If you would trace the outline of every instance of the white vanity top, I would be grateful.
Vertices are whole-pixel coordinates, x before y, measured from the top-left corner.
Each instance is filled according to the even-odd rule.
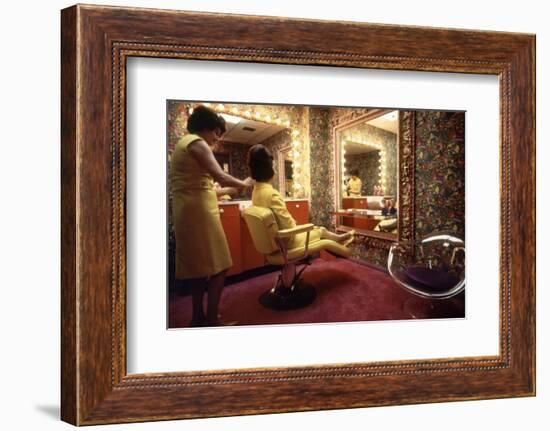
[[[344,196],[343,199],[366,199],[370,200],[381,199],[393,199],[393,196],[389,195],[366,195],[364,196]]]
[[[242,211],[242,210],[246,209],[252,205],[252,201],[250,200],[230,200],[228,201],[220,201],[219,200],[218,205],[223,206],[234,205],[238,205],[240,210]],[[308,199],[304,198],[288,198],[283,200],[285,200],[285,202],[301,202],[308,201]]]

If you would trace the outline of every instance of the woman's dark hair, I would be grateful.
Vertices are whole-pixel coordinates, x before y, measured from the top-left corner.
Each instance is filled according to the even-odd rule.
[[[196,133],[205,130],[213,131],[219,128],[223,134],[226,130],[224,118],[213,110],[205,106],[201,105],[194,108],[193,113],[189,117],[187,123],[187,130],[191,133]]]
[[[352,171],[350,172],[352,176],[354,176],[358,177],[359,175],[359,171],[356,169],[352,169],[354,170],[350,170]]]
[[[273,157],[267,148],[260,144],[256,144],[249,149],[247,162],[250,169],[250,175],[254,180],[262,182],[268,181],[274,176],[274,172],[272,164],[273,162]]]

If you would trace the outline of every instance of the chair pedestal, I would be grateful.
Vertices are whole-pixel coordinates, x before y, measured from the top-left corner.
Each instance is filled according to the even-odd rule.
[[[260,296],[259,300],[260,304],[269,309],[276,310],[291,310],[305,307],[311,304],[316,299],[316,292],[313,286],[306,284],[300,279],[294,282],[290,288],[282,286],[281,277],[279,277],[275,286],[271,289]]]

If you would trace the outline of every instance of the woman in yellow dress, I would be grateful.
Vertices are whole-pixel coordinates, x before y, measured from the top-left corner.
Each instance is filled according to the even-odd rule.
[[[288,211],[285,203],[279,192],[273,188],[271,182],[274,176],[273,163],[273,157],[267,148],[261,144],[257,144],[250,148],[248,155],[248,164],[250,169],[251,177],[256,181],[252,195],[252,204],[254,205],[271,209],[275,216],[279,229],[287,229],[296,227],[296,222],[292,216]],[[316,226],[310,232],[309,241],[312,242],[322,239],[328,239],[342,243],[344,245],[348,245],[353,241],[354,230],[343,234],[337,234],[329,231],[325,228]],[[307,233],[304,232],[293,236],[286,245],[290,249],[304,246],[307,238]]]
[[[362,186],[362,182],[360,178],[359,179],[359,174],[358,170],[352,170],[351,173],[351,177],[348,182],[348,188],[349,196],[356,197],[361,195]]]
[[[224,187],[241,188],[253,186],[253,180],[249,178],[242,181],[223,171],[216,160],[211,147],[216,144],[225,132],[225,120],[214,111],[204,106],[195,107],[188,120],[187,128],[190,133],[179,140],[172,155],[170,169],[172,201],[172,216],[176,242],[176,280],[183,280],[190,286],[192,294],[193,312],[190,326],[216,326],[224,324],[219,320],[218,310],[227,271],[233,264],[224,231],[221,223],[214,180]],[[208,292],[206,314],[203,309],[203,295]],[[225,194],[228,189],[222,189]]]

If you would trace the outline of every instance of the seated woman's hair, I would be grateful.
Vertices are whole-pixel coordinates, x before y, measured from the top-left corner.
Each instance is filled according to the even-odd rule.
[[[213,131],[217,129],[221,129],[221,133],[225,133],[226,129],[225,120],[222,116],[218,114],[213,110],[205,106],[201,105],[194,108],[193,113],[189,117],[187,123],[187,130],[191,133],[196,133],[205,130]]]
[[[267,148],[260,144],[256,144],[249,149],[247,162],[250,169],[250,175],[254,180],[262,182],[269,181],[274,176],[273,163],[273,157]]]
[[[357,169],[353,169],[353,171],[352,169],[350,173],[353,177],[354,176],[358,177],[359,175],[359,171]]]

